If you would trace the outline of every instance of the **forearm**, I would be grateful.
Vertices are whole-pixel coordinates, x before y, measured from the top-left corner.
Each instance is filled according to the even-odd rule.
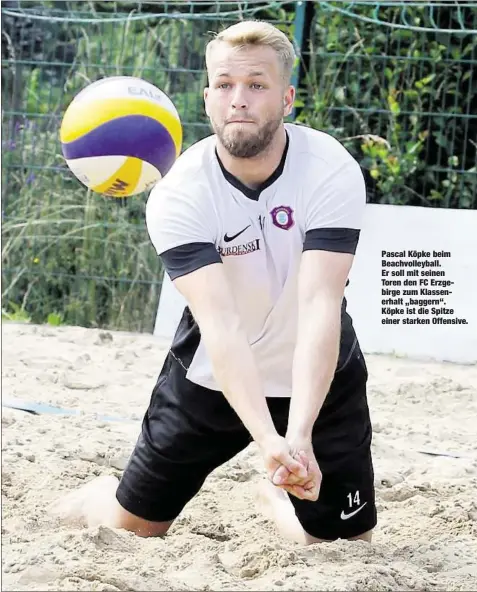
[[[215,378],[225,396],[250,433],[253,439],[260,445],[269,437],[277,434],[267,405],[257,365],[244,331],[241,327],[238,319],[232,320],[229,316],[222,318],[220,314],[214,318],[214,323],[207,323],[201,327],[201,334],[211,361]]]
[[[305,439],[311,438],[311,432],[327,394],[336,369],[339,350],[341,319],[341,303],[337,298],[318,297],[304,304],[300,307],[296,347],[294,352],[293,369],[293,382],[287,436],[292,438]]]

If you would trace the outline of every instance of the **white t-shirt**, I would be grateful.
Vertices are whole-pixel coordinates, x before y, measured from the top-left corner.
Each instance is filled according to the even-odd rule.
[[[151,240],[172,280],[208,264],[221,262],[231,285],[243,324],[263,379],[266,397],[291,396],[292,364],[297,325],[297,279],[301,255],[304,250],[313,249],[352,253],[356,251],[366,200],[365,181],[359,165],[341,143],[328,134],[295,124],[286,124],[287,145],[280,165],[270,178],[257,190],[249,189],[225,170],[216,153],[216,137],[210,136],[198,142],[182,154],[168,173],[152,190],[146,207],[146,223]],[[200,331],[187,307],[179,326],[172,348],[187,372],[190,381],[211,389],[220,390],[214,378],[209,360],[200,336]]]

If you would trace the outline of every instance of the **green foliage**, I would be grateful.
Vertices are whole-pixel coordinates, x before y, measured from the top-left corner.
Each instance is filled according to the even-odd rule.
[[[144,198],[140,197],[123,201],[90,193],[67,171],[55,170],[35,175],[23,169],[14,169],[8,182],[9,186],[18,188],[17,198],[5,200],[2,234],[3,286],[3,299],[12,303],[21,303],[21,309],[36,323],[61,323],[88,326],[111,326],[120,329],[151,330],[161,285],[161,266],[147,235],[144,223]],[[44,144],[45,163],[52,168],[57,161],[55,134],[49,133]],[[35,155],[34,131],[21,129],[24,133],[22,155],[27,160]]]
[[[8,302],[8,309],[2,308],[2,321],[21,322],[26,323],[30,323],[31,319],[29,315],[23,307],[19,305],[14,302]]]
[[[405,29],[385,27],[330,11],[318,10],[311,39],[306,87],[300,91],[299,99],[301,108],[299,121],[326,131],[340,139],[359,161],[367,173],[372,202],[440,207],[477,208],[476,144],[471,141],[477,136],[477,120],[475,116],[477,84],[473,71],[477,62],[477,36],[413,32]],[[425,25],[426,7],[407,8],[408,23]],[[390,6],[381,11],[381,20],[390,23],[399,22],[402,6]],[[356,15],[370,18],[374,15],[374,8],[361,5],[353,8]],[[439,22],[444,23],[453,8],[441,8]],[[468,12],[468,22],[477,24],[477,17]]]
[[[60,326],[63,322],[63,316],[60,312],[60,314],[56,313],[50,313],[47,318],[47,324],[51,325],[52,326]]]

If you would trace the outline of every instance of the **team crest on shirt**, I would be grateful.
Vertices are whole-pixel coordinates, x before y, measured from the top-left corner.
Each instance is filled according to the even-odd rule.
[[[272,218],[273,224],[278,227],[285,230],[289,230],[294,224],[293,214],[293,210],[288,206],[279,206],[275,208],[270,212]]]

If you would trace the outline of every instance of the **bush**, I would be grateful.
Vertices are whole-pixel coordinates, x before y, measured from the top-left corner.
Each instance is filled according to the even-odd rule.
[[[452,34],[440,32],[419,32],[404,28],[394,28],[373,22],[377,18],[375,6],[357,5],[354,18],[335,10],[317,10],[310,41],[306,83],[299,96],[300,121],[328,132],[340,139],[359,161],[367,173],[370,201],[376,203],[461,208],[477,208],[476,138],[477,134],[477,80],[473,74],[477,58],[477,36],[470,34]],[[406,21],[412,26],[429,28],[457,28],[455,7],[436,7],[433,20],[428,6],[407,8]],[[382,8],[378,15],[383,22],[403,25],[403,6]],[[477,15],[467,8],[460,13],[469,31],[477,25]]]

